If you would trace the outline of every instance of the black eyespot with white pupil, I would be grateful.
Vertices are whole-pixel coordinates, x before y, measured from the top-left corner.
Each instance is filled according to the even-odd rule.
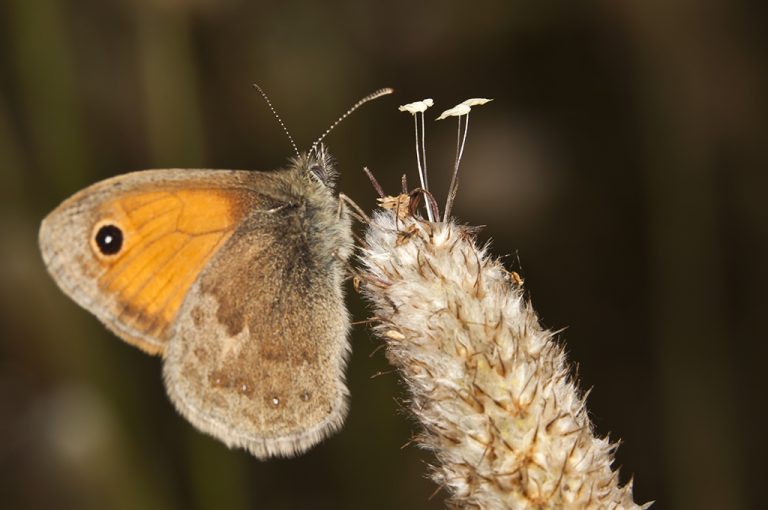
[[[115,255],[121,250],[123,243],[123,231],[118,227],[111,224],[107,224],[98,229],[95,239],[99,251],[104,255]]]

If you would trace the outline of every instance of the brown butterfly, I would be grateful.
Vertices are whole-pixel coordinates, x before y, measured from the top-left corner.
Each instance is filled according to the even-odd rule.
[[[194,426],[233,447],[244,447],[257,457],[289,456],[305,451],[341,426],[347,411],[347,389],[343,377],[350,346],[347,339],[349,322],[341,286],[353,244],[349,216],[334,192],[335,168],[319,141],[307,153],[296,156],[287,168],[270,172],[253,171],[170,169],[134,172],[99,182],[68,198],[43,220],[38,238],[45,264],[59,287],[81,306],[91,312],[119,337],[148,353],[162,355],[165,386],[174,405]],[[357,102],[336,124],[363,103],[393,91],[384,88]]]

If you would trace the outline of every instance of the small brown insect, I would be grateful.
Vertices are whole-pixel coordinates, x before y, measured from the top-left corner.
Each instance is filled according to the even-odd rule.
[[[166,169],[129,173],[93,185],[68,198],[42,221],[38,241],[49,272],[67,295],[93,314],[122,339],[148,353],[162,355],[165,388],[176,407],[194,426],[233,447],[243,447],[257,457],[288,456],[303,452],[342,426],[348,407],[344,371],[349,351],[349,322],[342,286],[352,246],[351,219],[334,192],[335,170],[319,139],[308,153],[298,154],[287,168],[271,172],[223,170]],[[349,112],[366,101],[391,92],[385,88],[358,102]]]

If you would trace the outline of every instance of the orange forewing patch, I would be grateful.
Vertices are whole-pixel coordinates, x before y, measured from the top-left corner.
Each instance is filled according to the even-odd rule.
[[[105,204],[101,212],[103,220],[117,225],[123,232],[123,249],[113,257],[102,257],[94,250],[97,259],[106,269],[99,281],[99,286],[107,293],[116,296],[122,309],[115,319],[148,336],[163,338],[179,310],[188,291],[210,259],[227,240],[242,220],[245,210],[242,198],[243,190],[188,189],[130,194]],[[136,346],[151,352],[157,352],[158,348],[134,338]]]

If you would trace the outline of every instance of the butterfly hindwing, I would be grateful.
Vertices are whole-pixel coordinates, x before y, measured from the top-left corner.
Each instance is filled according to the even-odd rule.
[[[282,209],[258,218],[258,229],[247,223],[230,238],[220,256],[214,259],[194,286],[180,314],[177,334],[168,345],[163,373],[169,394],[181,413],[199,428],[216,436],[229,445],[244,447],[257,456],[292,455],[311,446],[340,426],[346,413],[346,388],[343,382],[343,369],[348,347],[345,339],[349,325],[342,291],[343,259],[316,250],[320,243],[305,228],[307,212],[299,208]]]

